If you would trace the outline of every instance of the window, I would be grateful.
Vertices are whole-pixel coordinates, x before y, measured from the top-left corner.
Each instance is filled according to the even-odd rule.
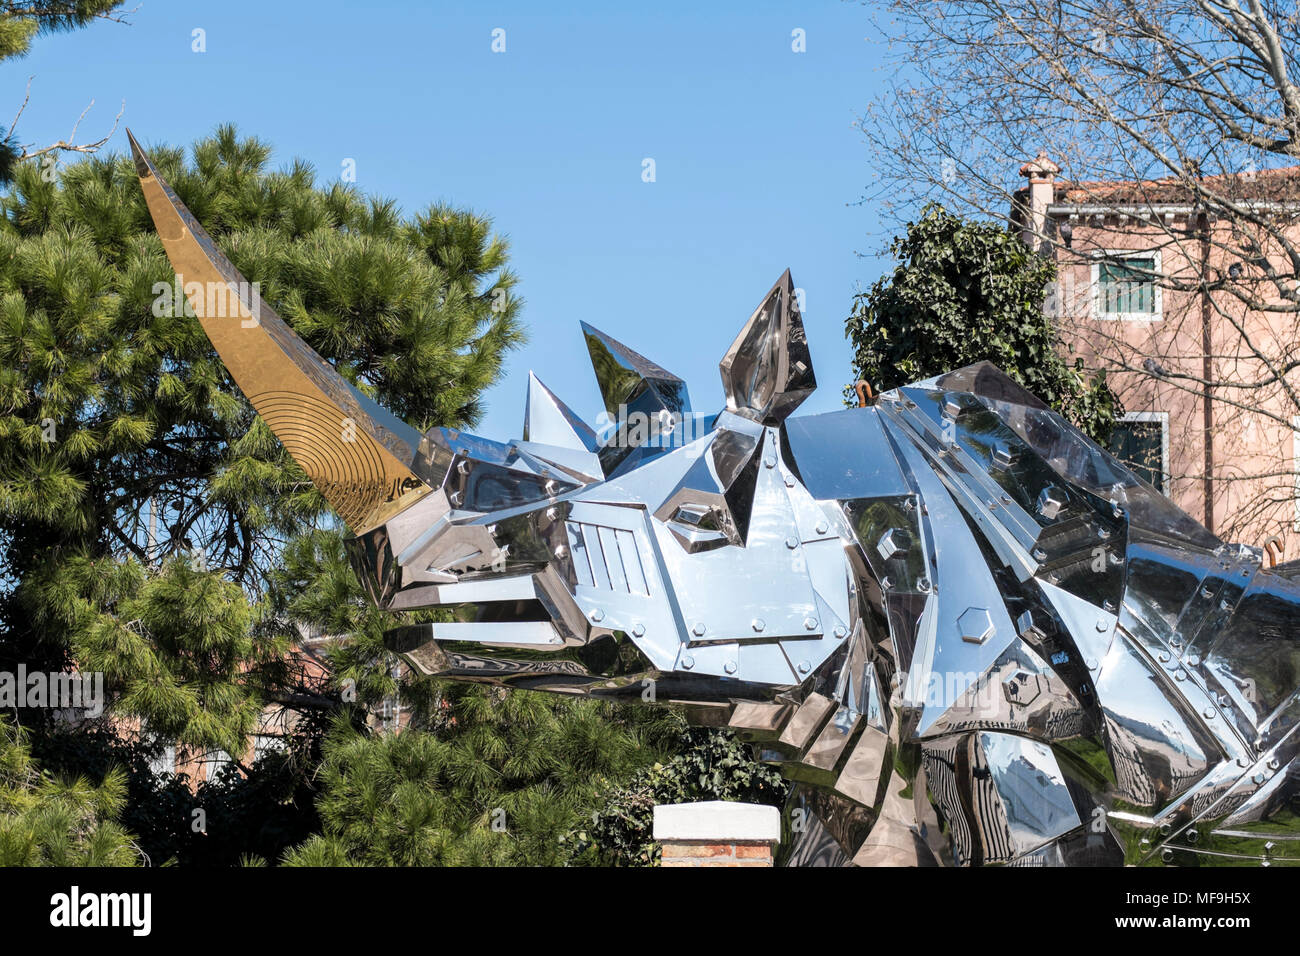
[[[269,753],[276,752],[281,752],[287,749],[285,741],[278,736],[264,735],[254,735],[254,761]]]
[[[1132,412],[1116,423],[1111,437],[1110,450],[1113,455],[1124,463],[1135,473],[1163,494],[1167,494],[1168,464],[1168,414],[1164,412]]]
[[[1100,254],[1092,266],[1094,318],[1116,320],[1153,321],[1161,318],[1162,297],[1160,287],[1153,277],[1160,272],[1160,254],[1156,252],[1133,255],[1112,252]]]
[[[160,777],[166,774],[174,773],[176,765],[176,745],[168,745],[163,748],[161,753],[150,762],[150,769],[153,775]]]
[[[219,749],[205,752],[200,759],[205,766],[207,780],[212,781],[221,769],[231,763],[231,758],[226,751]]]

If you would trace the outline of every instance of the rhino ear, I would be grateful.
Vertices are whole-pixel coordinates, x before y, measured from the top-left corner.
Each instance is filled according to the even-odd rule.
[[[522,437],[525,441],[557,446],[581,452],[596,452],[599,447],[599,442],[593,430],[547,387],[534,373],[530,372]]]
[[[202,326],[233,379],[268,426],[350,528],[357,532],[372,528],[432,489],[417,471],[420,434],[359,391],[291,330],[217,248],[206,232],[162,178],[145,152],[128,130],[133,157],[147,205],[172,266]]]
[[[790,273],[787,269],[772,288],[731,345],[719,365],[729,410],[767,424],[776,424],[785,418],[815,390],[816,383],[805,333]]]

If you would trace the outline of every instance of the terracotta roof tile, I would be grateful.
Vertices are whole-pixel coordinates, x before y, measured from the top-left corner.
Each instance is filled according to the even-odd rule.
[[[1054,202],[1074,204],[1128,204],[1139,205],[1161,203],[1175,204],[1194,202],[1195,196],[1188,183],[1176,178],[1135,181],[1062,181],[1055,183]],[[1206,176],[1202,182],[1208,191],[1235,200],[1300,201],[1300,165],[1260,171],[1252,174],[1241,173]]]

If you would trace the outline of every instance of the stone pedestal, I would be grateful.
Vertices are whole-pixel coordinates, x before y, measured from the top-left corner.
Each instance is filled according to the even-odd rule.
[[[769,867],[773,865],[772,851],[780,838],[780,815],[776,807],[730,802],[715,801],[685,804],[655,806],[653,813],[653,836],[662,846],[662,867],[720,866],[741,867]]]

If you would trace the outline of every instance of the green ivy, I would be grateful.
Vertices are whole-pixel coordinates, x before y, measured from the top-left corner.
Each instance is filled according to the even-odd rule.
[[[858,377],[880,392],[985,360],[991,362],[1102,445],[1107,444],[1115,419],[1123,410],[1101,372],[1087,376],[1080,356],[1069,362],[1057,328],[1044,307],[1048,289],[1057,274],[1053,261],[1030,250],[1018,237],[995,224],[964,219],[931,202],[889,247],[896,267],[855,298],[845,331],[855,350],[853,366]]]
[[[594,865],[657,866],[662,848],[651,837],[654,805],[706,801],[729,801],[782,806],[789,787],[776,767],[754,761],[750,747],[737,739],[731,731],[690,727],[682,733],[679,753],[666,763],[657,763],[638,772],[626,785],[607,792],[603,807],[593,813],[590,825],[571,832],[567,839],[574,847],[574,862]]]

